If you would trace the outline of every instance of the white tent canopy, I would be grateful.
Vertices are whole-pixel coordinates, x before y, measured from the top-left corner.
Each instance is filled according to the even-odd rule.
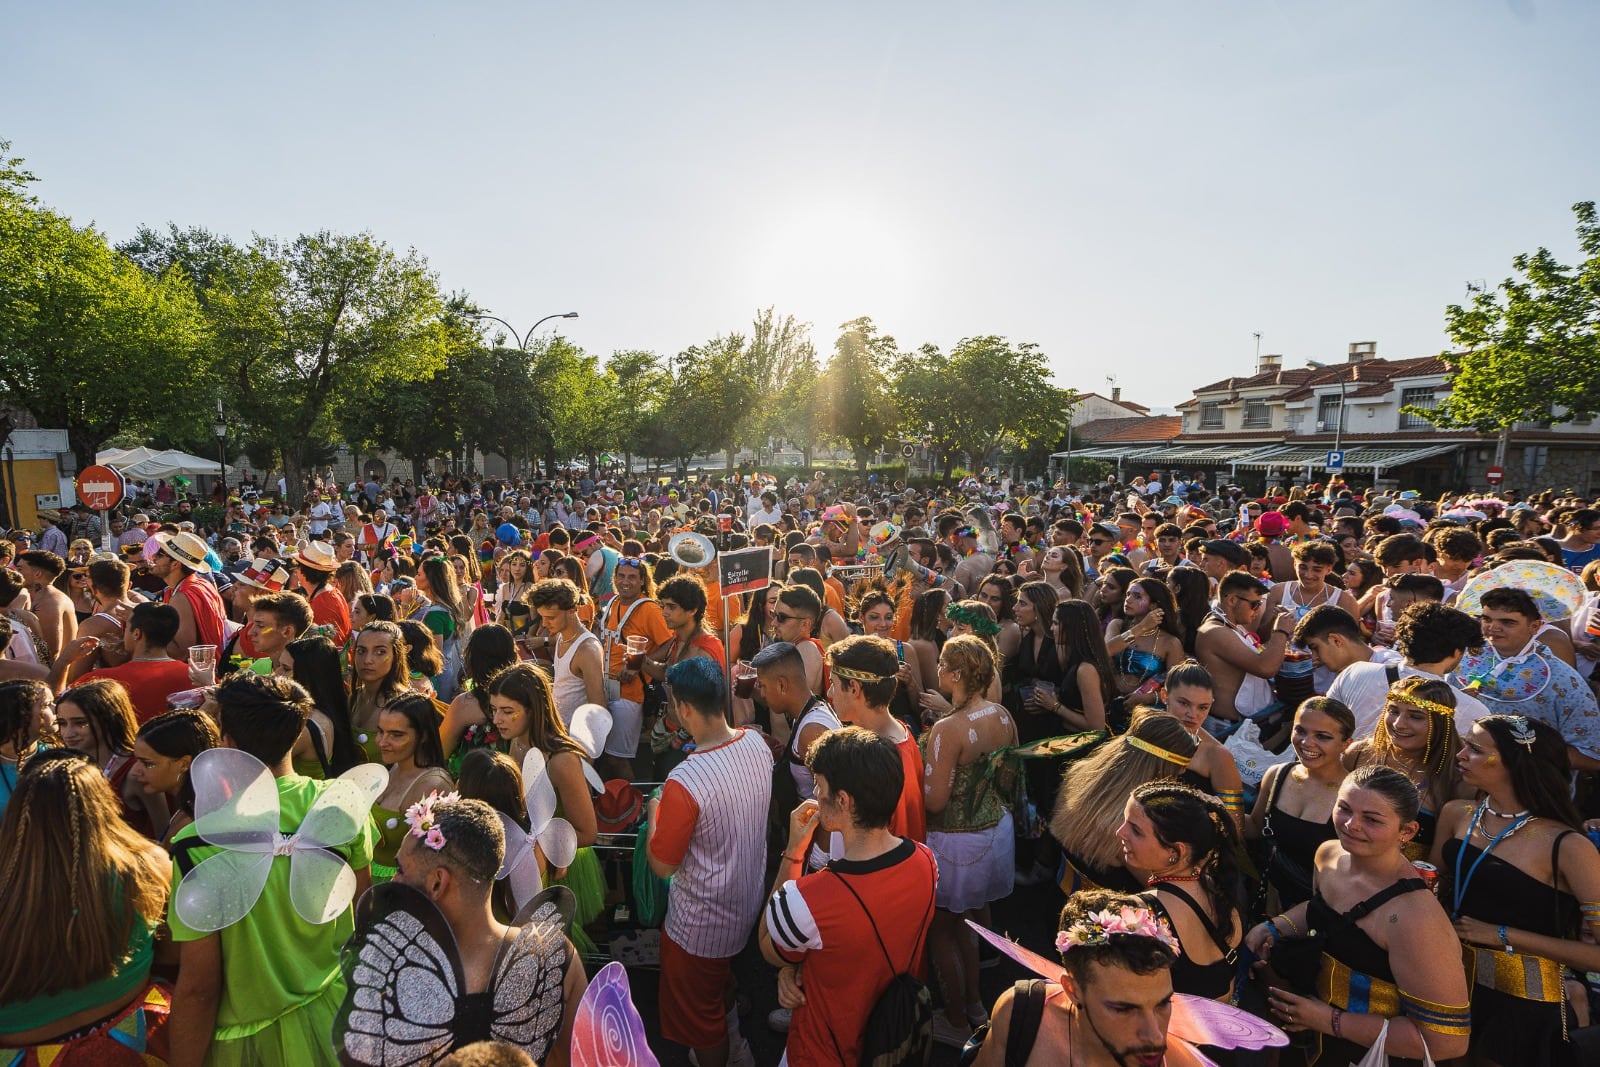
[[[126,478],[147,481],[170,478],[181,475],[192,479],[199,476],[216,476],[219,472],[219,463],[214,459],[208,459],[176,450],[156,451],[143,446],[127,450],[113,450],[97,454],[97,462],[115,468]],[[234,473],[234,468],[228,466],[225,471],[230,475]]]

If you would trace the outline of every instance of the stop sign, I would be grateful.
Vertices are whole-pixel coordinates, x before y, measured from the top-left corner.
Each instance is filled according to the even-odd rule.
[[[118,472],[108,466],[97,464],[84,468],[78,475],[75,483],[78,500],[92,510],[103,511],[112,509],[122,502],[125,492],[124,478]]]
[[[1491,466],[1486,470],[1485,477],[1488,482],[1492,485],[1498,485],[1503,481],[1504,475],[1504,468],[1497,466]]]

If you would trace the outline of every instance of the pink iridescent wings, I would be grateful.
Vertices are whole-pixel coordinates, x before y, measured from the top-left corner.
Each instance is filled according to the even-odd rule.
[[[1188,1042],[1224,1048],[1259,1049],[1268,1046],[1282,1046],[1288,1043],[1287,1035],[1281,1030],[1249,1013],[1225,1003],[1183,994],[1174,994],[1169,1036]],[[1055,983],[1060,982],[1064,967],[968,920],[967,924],[997,950],[1040,977]]]
[[[648,1047],[641,1017],[632,1002],[626,972],[620,963],[613,962],[606,965],[591,981],[580,1002],[574,1019],[570,1059],[574,1067],[659,1067],[659,1063]]]

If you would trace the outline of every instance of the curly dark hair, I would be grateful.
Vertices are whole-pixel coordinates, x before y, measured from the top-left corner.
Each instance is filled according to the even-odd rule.
[[[1480,649],[1484,644],[1479,621],[1466,613],[1438,602],[1417,602],[1405,609],[1397,623],[1394,646],[1411,664],[1438,663],[1464,652]]]

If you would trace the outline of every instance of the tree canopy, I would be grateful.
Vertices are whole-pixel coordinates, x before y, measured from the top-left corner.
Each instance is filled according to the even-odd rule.
[[[1416,412],[1443,426],[1497,431],[1525,421],[1557,423],[1600,412],[1600,273],[1600,226],[1593,201],[1573,205],[1582,262],[1573,267],[1563,264],[1546,248],[1518,255],[1511,261],[1515,274],[1493,289],[1478,293],[1468,305],[1450,305],[1446,310],[1447,332],[1459,349],[1441,356],[1455,370],[1451,393],[1435,409]]]

